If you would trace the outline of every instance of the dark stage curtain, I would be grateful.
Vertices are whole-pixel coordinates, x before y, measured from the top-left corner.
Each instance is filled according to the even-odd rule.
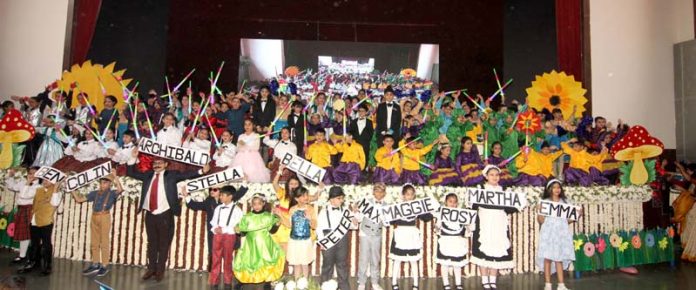
[[[71,64],[80,63],[85,61],[90,48],[101,6],[102,0],[77,0],[75,2],[73,22],[71,48]]]
[[[573,75],[577,81],[582,81],[583,75],[582,62],[582,56],[583,46],[582,41],[583,29],[583,20],[582,16],[583,10],[583,4],[582,0],[555,0],[556,10],[557,51],[558,59],[558,63],[559,69],[565,72],[569,75]]]

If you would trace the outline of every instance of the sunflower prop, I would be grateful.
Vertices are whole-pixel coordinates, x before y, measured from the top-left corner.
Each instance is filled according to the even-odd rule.
[[[553,70],[549,73],[545,73],[541,76],[537,75],[535,81],[532,81],[532,86],[526,89],[527,95],[527,102],[531,107],[540,111],[545,108],[551,111],[557,108],[562,111],[564,118],[569,118],[573,113],[575,117],[581,117],[585,110],[584,106],[587,101],[584,95],[587,91],[582,88],[582,83],[575,81],[573,76],[566,75],[565,72],[557,72]]]
[[[299,68],[296,66],[290,66],[285,69],[284,74],[289,77],[293,77],[298,75],[300,72]]]
[[[409,78],[414,77],[416,76],[416,72],[415,70],[410,68],[406,68],[406,69],[401,70],[400,75],[404,77],[405,78]]]
[[[540,116],[533,111],[529,110],[519,114],[517,121],[516,126],[518,130],[527,134],[533,134],[537,132],[541,129],[541,120]]]
[[[130,83],[131,79],[122,79],[125,69],[114,72],[115,62],[105,66],[98,64],[92,64],[90,60],[86,60],[82,65],[74,64],[69,71],[64,71],[61,77],[57,82],[58,90],[67,91],[74,91],[72,103],[73,108],[78,105],[77,96],[79,92],[85,92],[88,96],[88,103],[95,105],[98,111],[102,110],[104,98],[108,95],[119,96],[123,95],[122,84],[126,86]],[[122,106],[124,102],[118,102],[117,109]]]

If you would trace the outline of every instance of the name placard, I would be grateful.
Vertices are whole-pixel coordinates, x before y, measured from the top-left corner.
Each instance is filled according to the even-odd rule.
[[[358,209],[363,215],[363,216],[368,218],[373,222],[377,224],[379,223],[380,215],[379,216],[379,211],[376,207],[374,203],[370,202],[367,198],[362,198],[358,204]]]
[[[580,215],[580,208],[574,205],[556,202],[545,200],[540,200],[540,208],[538,213],[543,216],[558,217],[571,220],[577,220]]]
[[[350,229],[352,223],[351,220],[351,214],[349,210],[344,210],[341,220],[338,226],[321,239],[318,240],[317,243],[323,250],[327,250],[331,248],[337,244],[346,234]]]
[[[307,160],[289,152],[287,152],[280,161],[288,169],[302,176],[311,180],[316,183],[318,183],[322,181],[326,173],[326,170],[314,164]]]
[[[67,175],[65,174],[61,171],[52,167],[48,166],[43,166],[38,170],[36,171],[35,176],[35,177],[44,179],[49,181],[55,184],[67,178]]]
[[[441,207],[440,212],[440,220],[444,222],[453,222],[465,225],[473,224],[477,217],[477,211],[473,210],[459,208]]]
[[[209,153],[161,143],[149,138],[141,138],[141,139],[138,145],[139,152],[141,152],[152,155],[193,165],[202,166],[206,165],[210,161],[210,157]]]
[[[480,204],[514,208],[523,209],[527,204],[526,194],[518,192],[481,189],[477,188],[475,189],[468,189],[469,204]]]
[[[229,168],[223,171],[200,177],[185,182],[185,185],[188,192],[193,192],[198,191],[236,180],[239,180],[243,178],[244,174],[241,167],[235,167],[233,168]]]
[[[65,187],[66,191],[73,191],[86,185],[105,176],[109,175],[111,171],[111,163],[112,162],[108,161],[104,163],[92,168],[68,177],[65,182]]]
[[[439,209],[440,205],[434,198],[430,197],[421,199],[399,203],[387,206],[381,208],[380,215],[384,224],[395,220],[414,217],[424,214],[431,213]]]

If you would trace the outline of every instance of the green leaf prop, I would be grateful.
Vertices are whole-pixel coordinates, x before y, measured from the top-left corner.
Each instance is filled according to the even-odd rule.
[[[620,177],[621,185],[626,186],[633,185],[630,180],[630,173],[633,166],[634,160],[626,163],[619,168],[621,175]],[[655,165],[656,159],[645,160],[644,163],[649,177],[646,183],[650,183],[656,179],[656,174]]]

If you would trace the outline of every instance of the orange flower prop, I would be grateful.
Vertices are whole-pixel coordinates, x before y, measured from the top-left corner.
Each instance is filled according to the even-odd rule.
[[[296,66],[290,66],[285,69],[284,73],[286,76],[293,77],[299,74],[300,71],[298,67]]]
[[[562,111],[564,118],[569,119],[574,112],[574,117],[582,117],[582,114],[585,110],[584,106],[587,100],[584,95],[586,91],[580,82],[575,81],[574,77],[567,75],[563,72],[557,72],[554,70],[549,73],[545,73],[541,76],[536,76],[536,80],[532,82],[532,86],[526,89],[527,95],[527,102],[529,106],[540,111],[545,108],[551,111],[558,108]]]
[[[533,134],[537,132],[541,129],[541,117],[531,110],[526,111],[526,112],[519,114],[518,119],[516,126],[518,130],[527,134]]]
[[[414,69],[408,68],[406,69],[401,70],[400,74],[405,77],[408,78],[415,77],[416,75],[416,71]]]

